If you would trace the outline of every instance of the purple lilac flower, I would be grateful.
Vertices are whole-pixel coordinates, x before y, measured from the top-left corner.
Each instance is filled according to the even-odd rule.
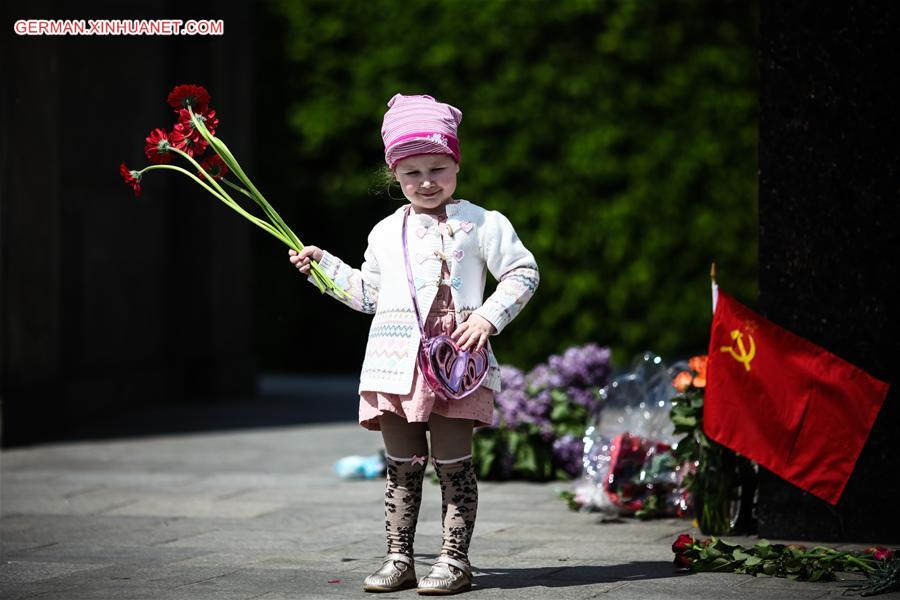
[[[552,443],[555,439],[556,435],[553,429],[552,423],[548,422],[539,425],[539,435],[543,442],[548,443]]]
[[[552,449],[555,463],[572,476],[576,477],[582,472],[582,461],[584,448],[582,439],[569,434],[567,434],[554,441]]]
[[[503,389],[495,396],[495,407],[508,427],[512,429],[516,427],[523,422],[527,422],[527,409],[529,402],[528,396],[524,390],[518,389]]]
[[[595,408],[598,400],[597,396],[595,392],[595,388],[588,388],[588,389],[572,386],[566,388],[566,392],[573,404],[584,407],[591,411]]]
[[[544,389],[532,394],[534,389],[526,390],[526,377],[522,371],[514,367],[501,366],[501,391],[495,396],[495,408],[508,428],[514,429],[521,424],[535,424],[550,427],[549,417],[552,406],[552,399],[549,389]]]
[[[546,425],[550,425],[550,415],[552,408],[552,397],[549,389],[545,389],[530,397],[525,409],[525,416],[526,422],[533,423],[541,426]]]
[[[571,347],[562,354],[551,356],[547,363],[539,364],[526,374],[521,370],[508,365],[501,366],[501,391],[496,395],[495,408],[497,426],[513,429],[524,424],[537,426],[539,434],[546,443],[554,440],[553,425],[550,419],[553,406],[553,392],[563,391],[573,405],[583,407],[592,412],[596,409],[598,400],[596,390],[607,384],[611,371],[610,363],[611,353],[609,347],[602,347],[595,343],[590,343],[580,347]],[[566,445],[581,444],[579,440],[562,443]],[[575,460],[580,466],[580,452]]]
[[[527,409],[528,399],[525,389],[525,377],[523,371],[510,365],[503,365],[500,367],[501,391],[495,395],[495,416],[494,420],[498,427],[502,421],[508,428],[514,428],[525,421],[524,417]]]
[[[562,384],[562,380],[557,372],[551,368],[548,364],[542,363],[533,368],[525,377],[527,387],[530,391],[535,392],[547,389],[553,389],[557,388]]]
[[[495,403],[494,409],[492,412],[492,420],[490,426],[485,428],[496,429],[500,427],[502,420],[502,416],[501,411],[498,406],[497,407]]]
[[[601,347],[595,343],[590,343],[580,347],[572,347],[566,350],[562,356],[558,355],[551,356],[548,361],[550,369],[558,374],[563,385],[585,388],[590,387],[602,387],[606,384],[610,374],[610,364],[611,350],[607,347]]]
[[[525,377],[522,370],[509,365],[500,365],[501,389],[511,389],[520,390],[525,388]]]

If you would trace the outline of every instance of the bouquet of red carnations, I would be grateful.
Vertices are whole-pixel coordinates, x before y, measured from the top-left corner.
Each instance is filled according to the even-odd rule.
[[[249,179],[225,143],[214,135],[220,121],[210,106],[210,96],[203,86],[186,84],[177,86],[168,95],[168,102],[178,116],[172,131],[156,128],[146,138],[145,155],[154,164],[139,170],[129,170],[124,162],[120,166],[120,173],[126,184],[131,186],[136,196],[140,195],[142,178],[146,172],[159,169],[176,171],[188,176],[216,198],[268,233],[299,252],[304,246],[299,239]],[[314,260],[310,270],[321,292],[330,291],[339,297],[349,298],[349,294],[335,284]],[[262,209],[265,219],[253,215],[234,200],[222,184],[250,199]],[[197,175],[181,167],[170,164],[176,154],[183,157],[197,170]],[[237,178],[238,184],[225,177],[230,172]],[[215,152],[206,158],[202,158],[209,147]]]

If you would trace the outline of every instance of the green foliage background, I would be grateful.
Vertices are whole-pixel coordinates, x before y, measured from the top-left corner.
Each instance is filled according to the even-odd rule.
[[[286,124],[290,134],[259,134],[268,154],[262,172],[280,178],[302,241],[327,248],[357,267],[361,263],[367,231],[404,200],[397,189],[391,198],[376,178],[384,156],[379,125],[393,93],[427,93],[463,110],[460,132],[462,159],[457,196],[506,213],[538,260],[542,282],[530,304],[494,343],[500,360],[526,369],[569,346],[593,341],[613,347],[615,364],[627,364],[635,353],[649,348],[667,359],[705,352],[710,318],[709,266],[715,259],[723,288],[752,305],[757,297],[757,53],[758,7],[756,2],[564,0],[367,0],[269,0],[262,9],[276,33],[260,53],[267,69],[279,70],[279,84],[257,92],[269,125]],[[258,323],[273,339],[302,326],[291,312]],[[367,324],[350,317],[334,325],[337,338],[364,341]],[[284,293],[301,295],[309,310],[329,314],[305,283]],[[291,368],[276,351],[263,349],[263,361],[273,368]]]

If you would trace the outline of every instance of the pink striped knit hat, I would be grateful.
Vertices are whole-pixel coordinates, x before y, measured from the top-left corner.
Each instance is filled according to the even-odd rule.
[[[382,135],[385,147],[385,161],[392,170],[398,161],[411,156],[423,154],[449,154],[458,164],[460,156],[457,128],[462,119],[462,111],[448,104],[437,102],[433,97],[426,95],[405,96],[401,94],[395,94],[388,103],[389,110],[385,113],[382,128]]]

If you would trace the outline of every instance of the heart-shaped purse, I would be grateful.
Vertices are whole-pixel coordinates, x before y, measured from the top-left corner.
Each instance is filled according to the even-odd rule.
[[[477,351],[463,351],[450,336],[442,335],[429,337],[425,333],[417,302],[417,296],[408,256],[407,233],[407,220],[409,213],[409,206],[404,213],[402,232],[402,239],[404,259],[411,296],[421,334],[421,340],[418,351],[417,361],[419,368],[427,384],[438,396],[446,400],[459,400],[475,392],[483,382],[487,374],[489,363],[486,348]]]

